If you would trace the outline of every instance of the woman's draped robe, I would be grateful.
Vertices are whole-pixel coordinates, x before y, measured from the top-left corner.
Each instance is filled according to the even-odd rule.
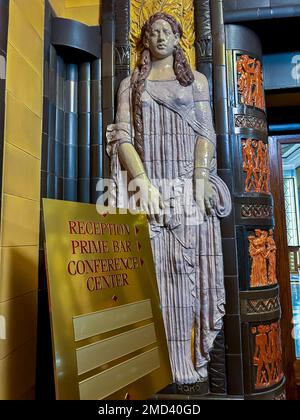
[[[216,158],[211,164],[210,179],[217,196],[217,204],[212,215],[202,221],[195,202],[192,189],[193,181],[195,145],[198,137],[204,137],[215,144],[215,133],[213,127],[208,92],[201,91],[201,85],[194,83],[187,87],[181,86],[177,80],[163,81],[147,81],[142,96],[142,107],[144,138],[144,157],[143,162],[147,175],[154,186],[160,189],[163,198],[170,206],[171,217],[167,227],[161,223],[150,222],[149,227],[158,285],[174,381],[179,384],[188,384],[205,381],[208,375],[207,368],[209,354],[215,339],[222,327],[225,299],[222,250],[219,217],[226,217],[231,212],[231,196],[226,186],[216,174]],[[118,111],[116,118],[116,124],[109,126],[107,134],[108,143],[107,150],[111,159],[111,176],[113,183],[111,205],[119,207],[135,207],[127,202],[127,185],[121,173],[121,167],[118,155],[118,146],[124,142],[134,143],[132,118],[129,114],[127,121],[122,120]],[[130,77],[121,83],[119,94],[131,103]],[[191,345],[193,327],[195,329],[194,350],[195,360],[193,360]],[[172,180],[173,188],[167,189]]]

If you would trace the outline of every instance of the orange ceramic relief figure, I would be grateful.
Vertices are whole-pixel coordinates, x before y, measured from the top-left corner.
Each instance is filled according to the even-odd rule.
[[[252,61],[248,55],[242,55],[239,59],[237,63],[237,69],[239,76],[238,85],[239,91],[241,95],[241,102],[246,105],[252,105],[252,79],[254,75],[254,72],[250,65]]]
[[[260,278],[259,265],[257,262],[257,255],[258,251],[256,247],[255,238],[255,236],[250,236],[248,237],[250,244],[249,249],[249,253],[252,259],[251,275],[250,280],[250,286],[253,287],[259,287],[260,285]]]
[[[243,171],[246,172],[245,189],[246,192],[269,193],[269,185],[270,175],[268,153],[268,145],[265,145],[263,141],[251,139],[242,140],[243,166]]]
[[[256,145],[257,149],[256,160],[255,171],[257,172],[259,180],[256,185],[255,192],[259,192],[263,191],[264,177],[265,172],[266,160],[265,146],[263,142],[262,141],[258,141]]]
[[[249,140],[243,140],[242,143],[243,163],[243,171],[247,173],[245,182],[246,188],[247,193],[249,188],[248,186],[251,181],[252,177],[252,170],[251,166],[252,164],[251,145],[249,145]]]
[[[241,94],[241,102],[245,104],[247,104],[247,100],[248,102],[250,97],[251,99],[251,76],[245,71],[244,66],[244,62],[247,57],[248,56],[241,56],[239,60],[237,62],[237,71],[239,76],[238,83],[238,87],[239,91]]]
[[[256,386],[258,388],[265,387],[270,385],[271,372],[269,366],[269,358],[268,353],[269,355],[268,337],[266,333],[267,327],[263,325],[257,326],[258,333],[255,338],[255,346],[256,344],[255,352],[253,358],[253,363],[256,367],[257,365]]]
[[[253,102],[257,108],[259,108],[263,110],[265,109],[265,99],[263,85],[263,77],[262,66],[259,60],[256,60],[254,74],[253,83],[255,87],[253,95]]]
[[[264,182],[262,186],[262,192],[270,193],[270,175],[269,156],[269,152],[268,145],[265,145],[265,171],[263,175],[264,177]]]
[[[266,242],[267,250],[267,255],[266,255],[268,262],[268,282],[270,285],[277,284],[276,269],[276,244],[273,237],[273,231],[271,228],[269,231],[269,235]]]
[[[247,139],[242,142],[243,158],[243,169],[247,174],[245,182],[245,188],[246,192],[251,192],[255,187],[258,182],[258,179],[257,174],[255,171],[255,166],[254,168],[255,162],[255,154],[254,149],[252,145],[252,139]]]
[[[281,350],[280,337],[279,333],[280,331],[278,327],[278,323],[271,324],[271,329],[269,333],[269,356],[271,364],[271,379],[272,383],[278,383],[282,378],[283,374],[281,364]]]
[[[277,340],[277,352],[276,359],[278,368],[279,376],[279,381],[281,381],[284,375],[283,371],[282,362],[282,352],[281,331],[280,322],[278,322],[274,324],[276,329],[277,335],[276,334]]]
[[[267,251],[266,247],[268,236],[268,232],[266,231],[256,230],[256,232],[258,231],[260,235],[262,247],[264,247],[264,250],[263,255],[264,261],[262,269],[262,277],[261,286],[263,287],[268,285],[268,281],[267,264]]]
[[[255,60],[250,58],[249,56],[243,56],[244,58],[243,64],[244,70],[246,73],[248,82],[247,83],[248,87],[245,93],[245,104],[248,105],[254,105],[255,107],[255,95],[254,97],[255,89],[254,85],[255,71]]]
[[[252,265],[250,281],[250,285],[253,289],[253,287],[262,287],[267,285],[267,275],[266,252],[266,232],[261,231],[258,228],[255,232],[256,236],[249,236],[250,247],[249,248],[249,253],[252,259]]]
[[[252,328],[252,334],[256,334],[255,341],[255,350],[253,358],[253,364],[257,366],[256,383],[256,388],[272,386],[280,382],[283,378],[282,363],[282,353],[281,342],[280,325],[278,321],[269,325],[262,325]]]
[[[269,156],[268,145],[263,143],[264,142],[260,141],[258,143],[257,161],[257,166],[261,165],[260,168],[260,175],[259,192],[264,192],[269,193],[270,170],[269,165]]]
[[[256,59],[251,58],[247,55],[242,55],[237,62],[237,71],[239,76],[238,83],[238,89],[241,96],[241,103],[250,106],[254,106],[263,110],[265,109],[265,103],[263,85],[263,78],[262,67],[260,61]]]

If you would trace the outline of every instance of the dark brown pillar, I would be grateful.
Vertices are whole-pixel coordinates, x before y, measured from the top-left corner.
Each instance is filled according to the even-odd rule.
[[[116,24],[115,31],[115,78],[116,76],[115,85],[115,91],[117,91],[121,81],[127,77],[130,73],[130,45],[129,41],[130,33],[130,0],[119,0],[115,2],[115,18]]]
[[[210,0],[194,0],[195,18],[195,33],[196,39],[195,43],[196,55],[196,67],[198,71],[206,75],[209,83],[212,109],[214,109],[213,92],[213,47],[212,32],[211,9]],[[209,368],[209,382],[210,392],[220,394],[226,394],[227,392],[226,374],[225,363],[225,346],[224,333],[223,329],[216,339],[214,344],[214,348],[211,353],[211,360]]]
[[[102,84],[102,96],[103,118],[103,144],[105,144],[105,137],[107,125],[114,123],[115,105],[114,91],[115,89],[115,39],[116,35],[115,12],[115,2],[118,0],[103,0],[102,5]],[[104,178],[109,178],[109,160],[108,156],[104,151],[103,156],[103,174]]]
[[[230,395],[243,396],[242,350],[240,329],[239,290],[237,260],[236,233],[235,229],[236,223],[234,209],[230,216],[222,221],[221,227],[222,231],[222,239],[224,262],[224,278],[226,293],[226,315],[224,319],[225,341],[226,354],[225,358],[227,387],[227,393]],[[226,68],[225,45],[225,33],[223,19],[222,1],[218,0],[211,0],[211,5],[213,50],[213,80],[215,123],[217,138],[218,174],[224,180],[233,196],[233,166],[231,156],[231,141],[229,131],[228,104],[228,94]]]
[[[206,75],[209,82],[210,88],[212,98],[212,85],[213,69],[212,46],[212,34],[211,17],[210,0],[194,0],[195,18],[195,34],[196,38],[195,42],[196,60],[196,69],[200,72]]]
[[[273,213],[273,202],[269,186],[270,174],[267,125],[263,86],[262,61],[262,54],[260,41],[254,33],[245,27],[237,25],[226,25],[226,52],[229,87],[229,109],[231,156],[234,179],[233,185],[234,205],[238,254],[238,267],[240,295],[240,317],[242,334],[244,389],[245,399],[277,399],[284,393],[284,377],[282,373],[279,293],[276,276],[276,267],[273,259],[275,255],[271,248],[275,245],[272,230],[274,226]]]

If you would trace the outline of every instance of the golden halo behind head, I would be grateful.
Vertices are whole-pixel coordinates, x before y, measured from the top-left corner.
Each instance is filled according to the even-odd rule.
[[[153,15],[158,12],[164,12],[172,16],[181,24],[183,31],[183,36],[181,39],[180,44],[192,68],[195,69],[195,50],[194,46],[195,40],[194,17],[194,9],[193,0],[131,0],[131,22],[130,35],[131,57],[131,69],[135,68],[140,51],[138,46],[140,43],[142,28],[147,20]]]

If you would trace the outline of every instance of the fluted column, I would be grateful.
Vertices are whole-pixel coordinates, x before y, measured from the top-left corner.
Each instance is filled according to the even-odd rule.
[[[89,203],[90,199],[90,145],[91,141],[90,137],[91,129],[91,67],[90,62],[84,62],[79,65],[79,80],[78,85],[79,89],[78,102],[79,106],[78,113],[79,122],[78,139],[78,201]]]
[[[104,152],[102,130],[102,108],[101,65],[101,59],[96,59],[91,64],[91,151],[90,149],[91,157],[90,156],[91,161],[90,174],[91,178],[90,183],[90,199],[91,203],[96,203],[98,196],[97,185],[99,180],[103,178],[103,166]]]
[[[64,142],[65,152],[64,183],[64,196],[63,194],[64,200],[77,201],[77,196],[78,160],[78,68],[77,64],[67,64],[66,73],[66,80],[64,81],[65,87],[64,92],[65,96],[64,101],[65,136]]]

